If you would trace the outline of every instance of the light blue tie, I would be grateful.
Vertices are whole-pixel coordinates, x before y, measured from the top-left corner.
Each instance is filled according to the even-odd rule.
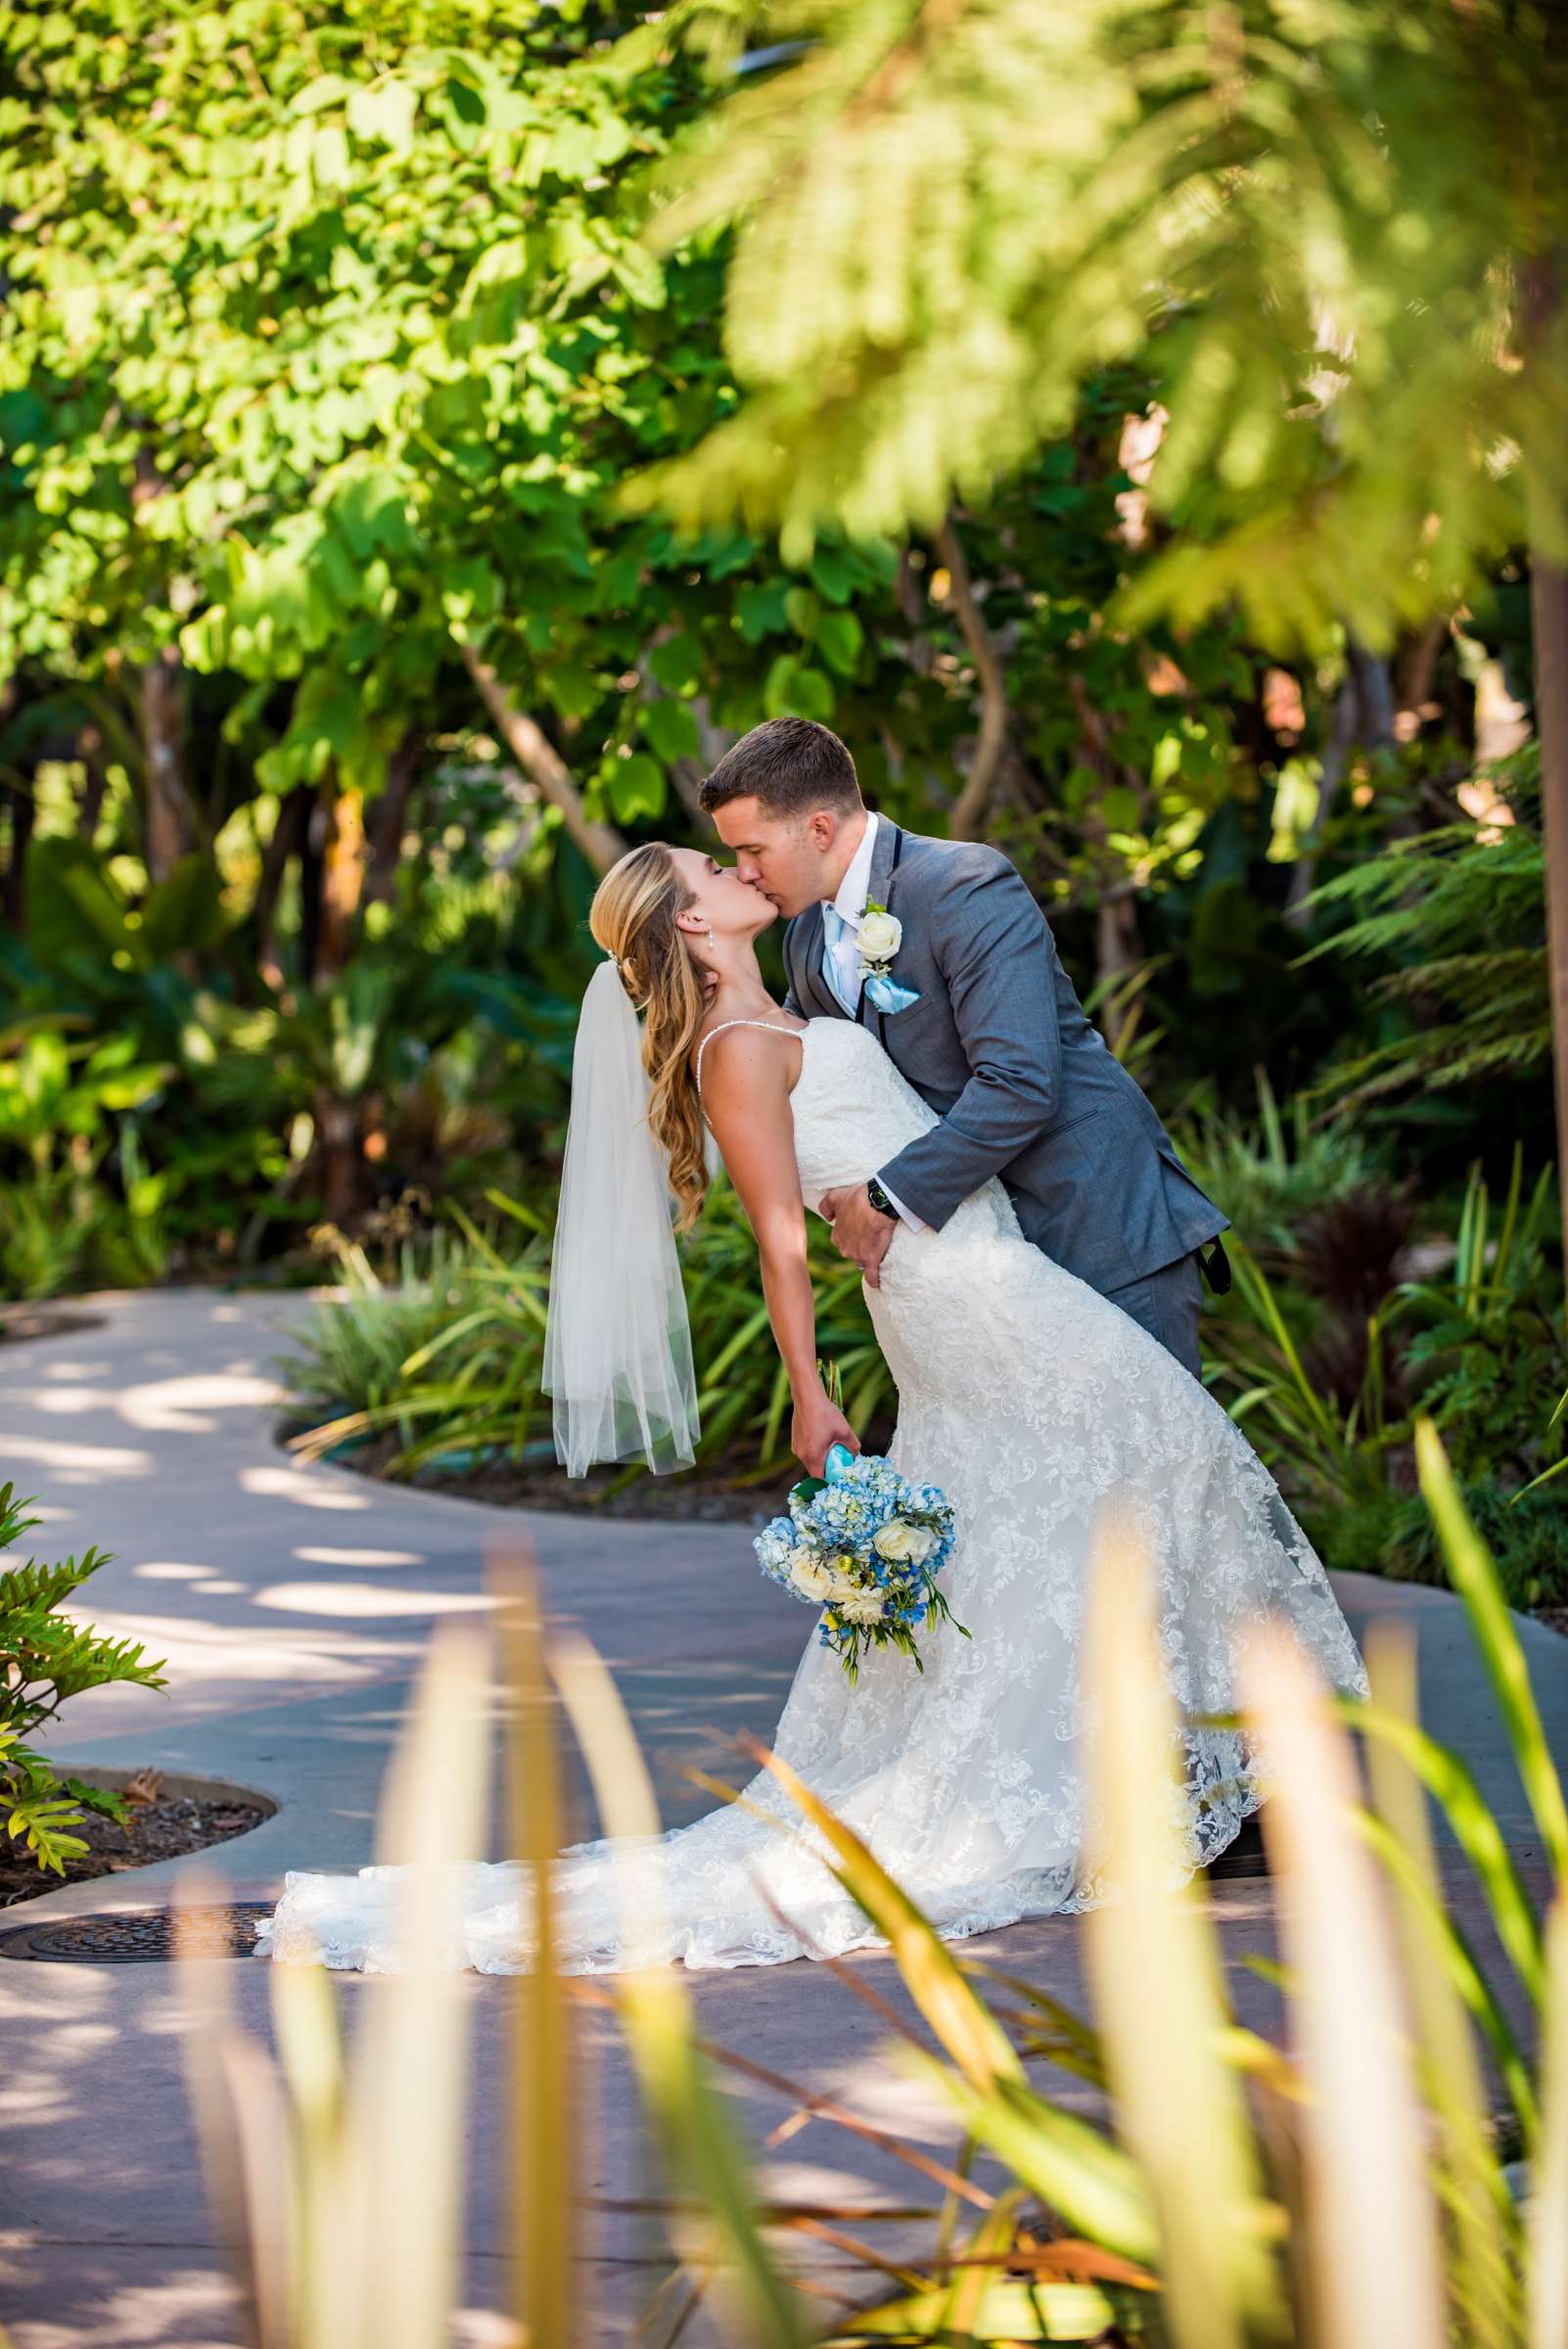
[[[846,1011],[853,1014],[855,1005],[847,995],[837,957],[839,944],[850,926],[834,902],[824,904],[824,948],[823,971],[835,998]]]

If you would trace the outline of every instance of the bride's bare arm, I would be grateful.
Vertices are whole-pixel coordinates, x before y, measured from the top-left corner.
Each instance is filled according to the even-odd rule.
[[[846,1418],[827,1401],[817,1372],[813,1300],[807,1261],[806,1215],[797,1169],[788,1081],[794,1055],[785,1033],[737,1027],[715,1036],[705,1054],[703,1104],[727,1171],[757,1238],[762,1289],[775,1340],[788,1376],[794,1407],[792,1449],[811,1474],[820,1475],[826,1450],[838,1440],[858,1451],[858,1443]]]

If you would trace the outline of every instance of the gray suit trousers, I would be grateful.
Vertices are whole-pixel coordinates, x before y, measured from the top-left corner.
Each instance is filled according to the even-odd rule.
[[[1170,1352],[1195,1378],[1201,1376],[1199,1334],[1202,1283],[1199,1253],[1195,1251],[1172,1264],[1105,1295]]]

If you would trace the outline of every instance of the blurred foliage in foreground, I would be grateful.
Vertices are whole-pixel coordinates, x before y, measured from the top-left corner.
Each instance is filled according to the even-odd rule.
[[[880,2059],[949,2115],[953,2152],[767,2070],[706,2040],[674,1966],[580,1984],[562,1977],[550,1864],[562,1838],[551,1681],[584,1749],[606,1832],[640,1839],[659,1824],[635,1742],[605,1667],[576,1635],[543,1647],[532,1578],[497,1565],[511,1795],[507,1835],[538,1958],[512,1991],[508,2309],[533,2349],[566,2349],[584,2329],[580,2134],[591,2099],[576,2006],[609,2006],[620,2020],[665,2183],[669,2272],[645,2319],[667,2340],[704,2304],[724,2339],[756,2345],[1142,2340],[1176,2349],[1328,2349],[1397,2339],[1411,2349],[1545,2349],[1568,2306],[1568,1815],[1502,1594],[1430,1426],[1418,1439],[1425,1496],[1506,1727],[1547,1876],[1544,1916],[1465,1765],[1417,1723],[1411,1648],[1387,1625],[1367,1643],[1373,1701],[1332,1700],[1282,1629],[1260,1636],[1242,1661],[1247,1719],[1268,1726],[1266,1837],[1279,1904],[1280,1964],[1255,1962],[1284,2001],[1268,2036],[1237,2021],[1201,1883],[1184,1877],[1163,1792],[1171,1731],[1145,1563],[1107,1535],[1094,1573],[1086,1661],[1098,1728],[1086,1758],[1105,1822],[1096,1853],[1118,1895],[1084,1918],[1093,2021],[938,1937],[862,1843],[764,1748],[752,1755],[784,1784],[889,1950],[922,2027],[903,2022],[861,1968],[823,1959],[889,2030]],[[376,1857],[404,1865],[391,1972],[369,1980],[348,2050],[329,1973],[315,1966],[270,1966],[281,2069],[235,2020],[227,1967],[182,1964],[191,2082],[211,2191],[264,2349],[424,2349],[445,2334],[457,2288],[470,1999],[440,1958],[446,1905],[467,1860],[484,1853],[485,1642],[468,1627],[438,1634],[384,1802]],[[835,2169],[848,2175],[860,2141],[879,2148],[880,2176],[826,2204],[769,2191],[720,2089],[726,2072],[837,2136]],[[1463,1868],[1496,1929],[1506,1986],[1480,1963],[1444,1889],[1450,1865]],[[633,1935],[658,1892],[628,1864],[626,1928]],[[1427,1799],[1447,1817],[1458,1857],[1439,1866]],[[1363,1738],[1370,1800],[1361,1801],[1349,1728]],[[907,2174],[908,2197],[889,2201],[887,2162]]]
[[[1070,423],[1083,383],[1109,364],[1150,365],[1169,423],[1148,480],[1152,505],[1176,528],[1161,558],[1119,603],[1118,618],[1200,620],[1230,600],[1271,650],[1324,649],[1337,622],[1385,651],[1399,626],[1477,588],[1499,554],[1533,530],[1543,558],[1568,555],[1568,464],[1559,422],[1568,393],[1568,324],[1554,271],[1568,243],[1568,200],[1552,167],[1568,94],[1568,67],[1551,8],[1483,4],[1412,16],[1395,0],[1248,0],[1218,13],[1168,0],[1130,9],[1115,0],[993,0],[934,15],[917,0],[757,0],[735,7],[682,0],[628,37],[627,62],[693,51],[729,68],[748,40],[776,44],[777,70],[754,73],[665,163],[654,235],[665,252],[720,223],[739,223],[726,288],[725,344],[746,396],[689,457],[661,465],[644,487],[688,522],[768,521],[797,560],[823,525],[883,532],[936,530],[952,502],[980,503]]]

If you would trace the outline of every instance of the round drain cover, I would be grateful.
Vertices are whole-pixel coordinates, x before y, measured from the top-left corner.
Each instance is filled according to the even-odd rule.
[[[175,1958],[175,1914],[170,1909],[157,1909],[48,1918],[0,1932],[0,1958],[100,1964],[169,1962]],[[181,1923],[187,1949],[196,1957],[216,1958],[248,1957],[253,1954],[257,1921],[272,1913],[273,1905],[263,1901],[204,1906],[184,1912]]]

